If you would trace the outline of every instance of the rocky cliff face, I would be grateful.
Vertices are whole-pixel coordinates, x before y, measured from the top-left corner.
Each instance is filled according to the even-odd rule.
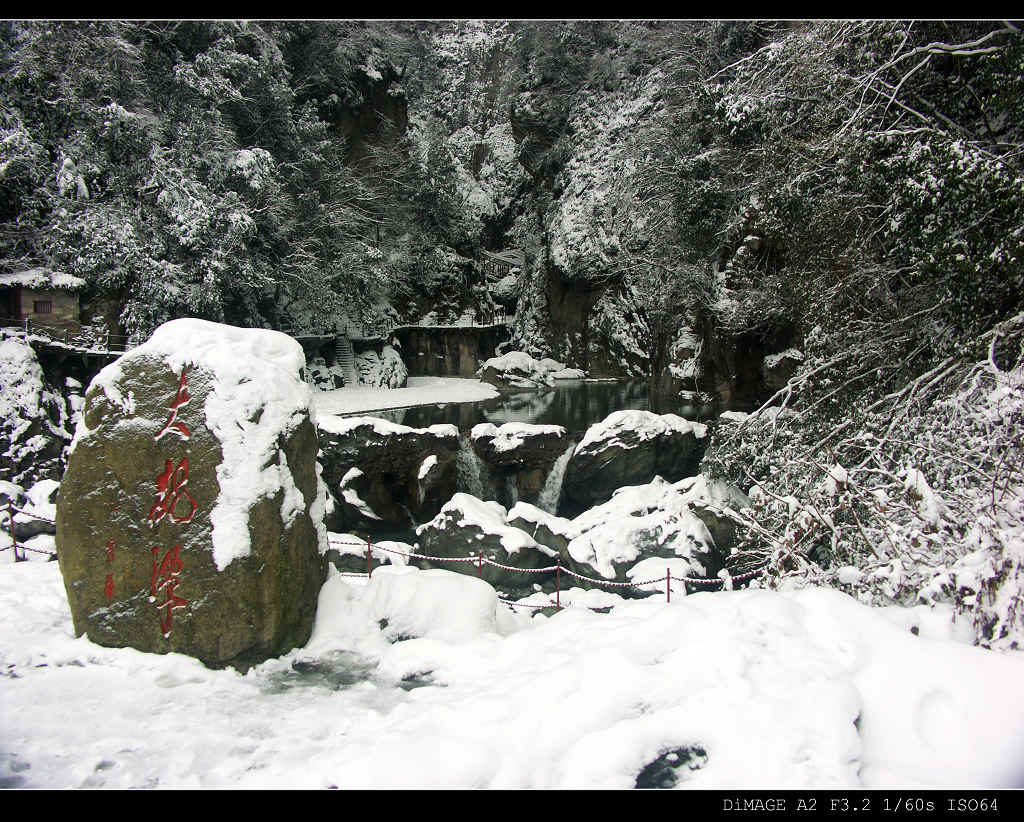
[[[656,86],[652,77],[644,77],[613,93],[590,90],[580,93],[576,107],[563,114],[543,108],[537,95],[521,95],[513,109],[513,130],[520,142],[520,157],[534,176],[535,183],[551,188],[533,199],[543,231],[542,244],[518,307],[515,329],[516,346],[536,356],[549,356],[600,376],[644,376],[650,373],[651,336],[647,321],[632,284],[629,249],[644,234],[631,203],[635,193],[630,183],[632,133],[656,105]],[[535,157],[545,147],[548,165],[543,167]],[[563,160],[556,173],[549,163]]]
[[[594,377],[644,377],[650,372],[649,353],[650,333],[642,310],[632,289],[625,282],[598,283],[585,279],[567,281],[559,270],[546,261],[540,261],[527,281],[514,319],[513,346],[538,358],[550,357],[573,367],[585,369]]]

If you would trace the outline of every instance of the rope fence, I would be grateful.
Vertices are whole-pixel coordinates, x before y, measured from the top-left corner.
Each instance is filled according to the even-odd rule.
[[[15,562],[27,561],[24,551],[45,555],[55,559],[57,553],[35,548],[17,542],[15,534],[15,512],[45,522],[56,525],[54,520],[15,507],[9,499],[7,509],[11,544],[0,549],[0,553],[7,550],[11,550]],[[19,548],[22,552],[19,557]]]
[[[735,576],[724,570],[715,579],[682,577],[674,576],[667,568],[665,576],[642,581],[622,582],[600,579],[580,574],[561,565],[560,557],[556,560],[556,565],[539,568],[520,568],[501,564],[483,556],[481,551],[476,556],[456,557],[439,557],[400,551],[375,544],[368,538],[365,543],[339,540],[327,540],[331,546],[366,547],[367,573],[344,573],[340,576],[369,579],[372,575],[372,552],[376,551],[404,557],[410,560],[415,559],[436,562],[470,562],[476,564],[481,578],[484,565],[512,572],[527,574],[547,573],[556,572],[555,603],[539,604],[517,603],[499,597],[499,601],[511,607],[540,609],[553,607],[560,609],[561,576],[563,572],[574,578],[596,585],[618,588],[641,588],[657,583],[665,583],[666,603],[671,601],[671,585],[672,581],[700,585],[721,585],[728,591],[734,584],[746,581],[764,573],[771,561],[767,560],[751,570]]]
[[[56,525],[55,520],[18,508],[10,504],[8,508],[15,512],[51,524]]]
[[[486,557],[480,551],[476,556],[454,557],[444,557],[405,552],[381,546],[368,539],[365,543],[339,540],[329,540],[330,546],[366,547],[367,573],[341,573],[340,576],[366,578],[372,577],[372,554],[374,550],[411,559],[445,563],[475,563],[478,570],[478,576],[482,576],[484,565],[515,573],[530,574],[556,573],[556,598],[555,607],[560,608],[561,573],[594,585],[615,588],[641,588],[657,583],[665,582],[666,601],[670,601],[672,581],[697,585],[721,585],[730,590],[735,583],[746,581],[763,573],[769,564],[767,560],[752,570],[735,576],[724,570],[714,579],[673,576],[668,568],[664,576],[641,581],[621,582],[586,576],[561,565],[561,559],[557,559],[555,565],[536,568],[520,568],[499,563]],[[51,524],[56,525],[53,519],[18,508],[8,501],[8,515],[11,544],[0,549],[0,553],[7,550],[12,550],[15,562],[25,561],[24,551],[28,551],[56,558],[56,553],[18,543],[15,534],[15,513]],[[545,608],[552,605],[535,605],[515,603],[501,598],[500,601],[512,607]],[[17,554],[20,548],[22,555]]]

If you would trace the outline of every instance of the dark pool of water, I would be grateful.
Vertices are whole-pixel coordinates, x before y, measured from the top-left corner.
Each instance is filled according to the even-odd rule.
[[[684,408],[677,398],[665,398],[651,393],[646,382],[634,381],[579,381],[559,381],[555,388],[547,391],[525,391],[505,394],[489,400],[467,403],[453,403],[374,412],[367,414],[411,427],[420,428],[435,424],[454,424],[462,431],[467,431],[475,425],[489,422],[498,425],[509,422],[561,425],[571,434],[581,433],[613,412],[621,410],[648,410],[657,413],[674,413],[690,418],[696,417],[693,409]]]

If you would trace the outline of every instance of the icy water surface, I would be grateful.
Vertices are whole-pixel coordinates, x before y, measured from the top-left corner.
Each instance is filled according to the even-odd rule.
[[[266,694],[282,694],[292,690],[313,688],[334,691],[345,690],[365,682],[376,683],[377,662],[353,652],[337,651],[315,658],[294,660],[288,669],[274,671],[266,675],[260,686]],[[424,674],[406,678],[398,684],[404,691],[431,685],[429,675]]]
[[[561,425],[571,434],[581,433],[613,412],[621,410],[649,410],[658,413],[675,413],[687,416],[681,407],[649,392],[648,383],[639,381],[595,381],[574,380],[557,382],[555,389],[544,391],[521,391],[478,402],[424,406],[375,412],[371,415],[418,429],[435,424],[454,424],[462,431],[467,431],[475,425],[488,422],[498,425],[509,422]]]

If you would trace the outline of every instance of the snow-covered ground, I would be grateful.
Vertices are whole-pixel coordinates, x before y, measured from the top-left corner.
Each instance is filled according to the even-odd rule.
[[[407,407],[421,405],[468,402],[490,399],[499,395],[498,390],[493,386],[475,379],[431,377],[410,377],[405,388],[393,389],[369,387],[361,385],[329,391],[315,392],[315,406],[317,415],[338,415]]]
[[[313,636],[306,647],[240,675],[233,670],[210,671],[192,658],[104,648],[74,637],[57,563],[0,564],[0,787],[568,787],[632,787],[645,764],[691,751],[691,760],[678,769],[679,787],[723,788],[1024,786],[1024,660],[969,646],[943,611],[871,609],[834,590],[812,589],[786,593],[751,590],[621,602],[605,615],[572,606],[550,617],[515,615],[476,577],[400,566],[376,569],[371,583],[333,573],[323,588]],[[583,592],[562,592],[569,602]]]

